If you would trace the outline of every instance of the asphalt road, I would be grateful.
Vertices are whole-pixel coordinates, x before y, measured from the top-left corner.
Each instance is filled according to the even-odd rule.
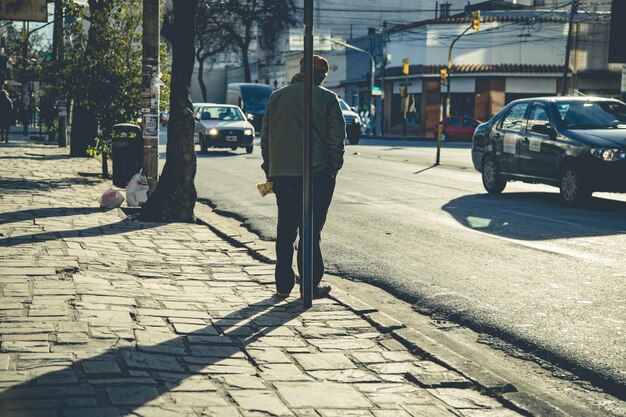
[[[435,150],[432,143],[373,141],[363,140],[360,145],[346,147],[345,165],[338,177],[337,188],[323,235],[323,250],[329,271],[373,283],[414,304],[417,308],[431,310],[473,328],[501,336],[581,374],[614,392],[626,392],[626,257],[626,196],[601,194],[585,209],[570,209],[560,205],[556,188],[510,182],[502,196],[489,196],[484,192],[479,175],[472,167],[468,144],[446,143],[442,151],[442,165],[434,168]],[[209,200],[218,210],[241,217],[250,228],[269,241],[275,237],[276,210],[274,196],[260,197],[254,184],[264,181],[259,147],[247,156],[244,151],[211,151],[205,155],[199,154],[196,181],[199,198]]]

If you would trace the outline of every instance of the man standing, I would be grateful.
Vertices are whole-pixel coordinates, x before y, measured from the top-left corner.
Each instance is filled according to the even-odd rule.
[[[276,246],[277,262],[275,270],[276,292],[278,296],[287,297],[294,287],[293,254],[293,246],[299,229],[300,239],[298,246],[298,268],[301,278],[303,274],[302,234],[303,170],[304,75],[303,71],[304,59],[300,63],[300,73],[294,76],[290,84],[274,92],[270,97],[263,120],[261,135],[262,167],[268,180],[272,180],[278,208],[278,221]],[[337,97],[333,92],[321,86],[327,75],[329,68],[328,60],[314,54],[314,89],[313,122],[314,126],[313,143],[313,241],[314,245],[313,262],[314,298],[324,298],[331,290],[331,286],[320,284],[325,269],[320,248],[321,231],[324,225],[335,187],[336,176],[343,163],[344,145],[346,134],[344,121]]]
[[[3,89],[0,95],[0,141],[4,140],[5,143],[8,143],[8,138],[10,127],[12,123],[13,113],[13,106],[7,91]]]

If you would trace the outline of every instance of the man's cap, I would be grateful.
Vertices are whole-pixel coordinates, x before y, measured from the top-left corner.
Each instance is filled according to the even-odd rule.
[[[329,69],[329,64],[327,60],[323,57],[319,55],[313,55],[313,62],[314,72],[317,72],[322,73],[325,75],[328,73]],[[304,56],[300,61],[300,68],[302,72],[304,68]]]

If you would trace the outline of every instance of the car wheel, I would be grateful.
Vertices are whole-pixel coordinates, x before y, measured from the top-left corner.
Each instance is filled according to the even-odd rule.
[[[203,153],[207,153],[208,149],[208,147],[204,138],[202,135],[199,135],[200,152]]]
[[[352,137],[348,137],[348,140],[351,145],[357,145],[359,143],[360,137],[358,136],[350,136]]]
[[[247,154],[251,154],[253,151],[253,146],[247,146],[245,149]]]
[[[498,167],[492,156],[488,156],[485,160],[483,164],[482,171],[482,181],[485,189],[488,193],[493,194],[497,194],[501,193],[504,189],[507,181],[502,178]]]
[[[592,192],[587,185],[579,170],[572,166],[568,166],[563,169],[560,179],[560,194],[564,203],[570,206],[576,206],[588,201],[591,196]]]
[[[447,138],[446,134],[444,133],[446,132],[442,132],[441,139],[442,142],[446,140]]]
[[[234,151],[238,150],[237,149],[237,147],[235,146],[231,146],[231,148],[230,149]]]

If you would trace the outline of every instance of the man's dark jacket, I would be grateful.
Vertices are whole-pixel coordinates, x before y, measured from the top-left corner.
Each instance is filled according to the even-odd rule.
[[[263,159],[262,167],[268,177],[283,176],[303,176],[303,155],[304,91],[303,74],[297,74],[292,80],[291,84],[275,91],[270,97],[263,120],[261,135],[261,148]],[[313,172],[318,173],[326,170],[335,173],[343,166],[344,143],[346,135],[345,124],[337,97],[333,92],[319,85],[314,85],[314,99]]]

